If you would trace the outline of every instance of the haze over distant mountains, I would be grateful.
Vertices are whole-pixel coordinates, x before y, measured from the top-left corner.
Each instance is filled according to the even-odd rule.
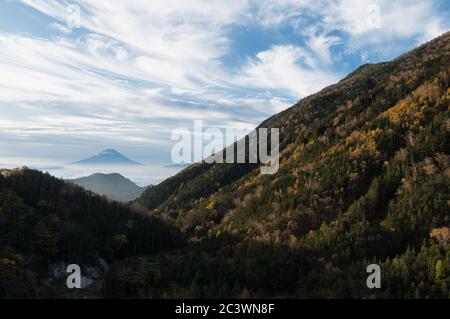
[[[137,185],[129,179],[118,173],[107,173],[96,173],[88,176],[70,180],[73,183],[83,187],[100,195],[105,195],[112,199],[123,202],[133,200],[140,196],[145,189],[145,187],[141,187]],[[118,167],[128,167],[133,166],[137,167],[142,166],[142,164],[130,159],[114,149],[107,149],[95,155],[79,161],[71,163],[75,165],[92,166],[99,167],[99,171],[111,166]]]
[[[145,187],[141,187],[132,182],[132,181],[117,173],[109,174],[97,173],[89,176],[76,179],[70,181],[77,185],[78,185],[94,192],[100,195],[105,195],[112,199],[123,202],[133,200],[140,196],[145,189]]]
[[[114,149],[106,149],[98,154],[88,158],[75,162],[70,164],[83,165],[119,165],[126,166],[124,165],[133,166],[143,165],[142,164],[132,160],[123,155]]]

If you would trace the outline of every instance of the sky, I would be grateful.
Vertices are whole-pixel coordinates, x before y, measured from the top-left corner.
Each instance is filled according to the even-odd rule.
[[[114,148],[136,161],[151,165],[170,164],[171,133],[176,128],[192,128],[194,120],[203,120],[206,126],[222,128],[253,128],[266,118],[285,109],[306,96],[336,82],[362,64],[389,60],[450,29],[450,0],[426,0],[329,0],[87,0],[0,0],[0,163],[21,164],[29,162],[63,163],[88,157],[105,149]]]

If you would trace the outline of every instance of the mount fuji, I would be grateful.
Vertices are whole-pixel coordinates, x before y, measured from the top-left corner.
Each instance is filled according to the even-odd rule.
[[[128,158],[120,153],[114,149],[107,149],[94,156],[72,163],[70,164],[81,165],[121,165],[136,166],[141,164]]]

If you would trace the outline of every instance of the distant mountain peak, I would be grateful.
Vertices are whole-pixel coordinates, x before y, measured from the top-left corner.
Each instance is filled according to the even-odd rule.
[[[105,195],[113,199],[120,201],[129,201],[138,197],[146,187],[140,187],[127,178],[118,173],[112,173],[108,174],[102,173],[94,173],[94,174],[69,181],[101,195]]]
[[[115,149],[106,149],[95,155],[91,157],[72,163],[72,164],[91,165],[143,165],[132,160],[123,155]]]
[[[98,155],[98,156],[102,156],[117,155],[121,155],[117,150],[113,149],[108,149],[101,151]]]

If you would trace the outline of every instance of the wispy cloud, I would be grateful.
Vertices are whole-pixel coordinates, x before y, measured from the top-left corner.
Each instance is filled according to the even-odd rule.
[[[320,89],[336,81],[337,77],[331,73],[321,68],[316,58],[310,53],[299,47],[289,46],[274,46],[269,50],[258,53],[255,59],[251,59],[242,69],[239,81],[244,85],[274,90],[284,91],[293,97],[298,96],[305,96]]]
[[[297,100],[334,82],[361,62],[389,58],[441,33],[449,28],[449,5],[445,1],[393,0],[236,0],[232,1],[214,0],[136,0],[122,1],[100,0],[21,0],[21,4],[34,12],[45,15],[49,20],[38,35],[31,32],[23,33],[18,22],[16,32],[0,30],[0,109],[2,113],[0,128],[3,138],[53,142],[58,138],[97,145],[103,140],[111,144],[119,143],[139,145],[145,143],[153,146],[147,153],[153,153],[169,140],[171,127],[190,125],[193,119],[204,119],[217,126],[253,127],[268,116],[284,109]],[[375,4],[380,10],[380,26],[368,23]],[[72,29],[73,5],[80,9],[80,28]],[[241,37],[250,29],[257,30],[263,40]],[[228,62],[230,54],[237,56],[233,63]],[[25,23],[28,16],[17,17]]]
[[[338,1],[329,6],[329,10],[324,19],[328,29],[343,30],[359,42],[363,44],[372,43],[385,43],[396,39],[415,38],[421,41],[429,40],[447,30],[449,25],[438,6],[442,1],[400,0],[350,0],[346,1]],[[373,25],[370,21],[372,15],[376,14],[379,9],[380,17],[380,24],[378,27]]]

